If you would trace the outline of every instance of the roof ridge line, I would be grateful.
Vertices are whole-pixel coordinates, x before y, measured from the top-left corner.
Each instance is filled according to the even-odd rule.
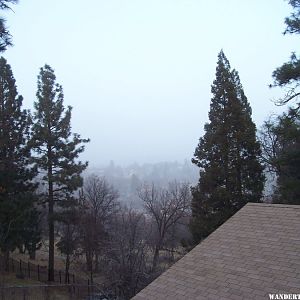
[[[245,205],[248,206],[259,206],[270,207],[283,208],[287,208],[300,209],[300,205],[294,205],[274,203],[257,203],[249,202]]]

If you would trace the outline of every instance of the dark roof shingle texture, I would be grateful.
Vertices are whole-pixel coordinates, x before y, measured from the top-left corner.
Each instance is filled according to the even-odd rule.
[[[166,300],[187,299],[269,299],[268,293],[300,293],[300,206],[272,204],[256,204],[250,203],[245,206],[201,243],[134,297],[133,300],[151,300],[162,299]]]

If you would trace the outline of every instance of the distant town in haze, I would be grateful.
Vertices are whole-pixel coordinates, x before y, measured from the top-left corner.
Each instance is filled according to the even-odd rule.
[[[136,163],[123,167],[116,164],[112,161],[107,166],[89,167],[83,176],[96,175],[105,177],[120,193],[120,199],[123,203],[133,207],[142,209],[143,205],[138,196],[138,189],[145,183],[154,184],[161,187],[167,187],[169,182],[183,182],[192,185],[197,183],[199,174],[198,169],[190,161],[186,160],[182,162],[167,162],[140,164]]]

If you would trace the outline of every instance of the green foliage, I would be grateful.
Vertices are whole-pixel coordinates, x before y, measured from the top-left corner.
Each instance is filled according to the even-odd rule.
[[[299,173],[300,169],[299,132],[299,113],[300,103],[298,102],[295,108],[289,108],[289,112],[280,116],[274,121],[270,120],[264,124],[261,136],[263,140],[263,156],[268,167],[271,172],[275,172],[277,176],[277,193],[273,200],[275,202],[295,204],[300,204],[300,180]],[[299,89],[300,83],[300,60],[296,53],[292,53],[290,60],[279,67],[273,73],[274,85],[286,88],[286,93],[284,97],[277,102],[280,104],[285,104],[292,100],[299,100],[300,93]],[[285,19],[286,29],[284,33],[296,34],[300,33],[300,0],[288,0],[293,9],[293,13]]]
[[[5,51],[7,47],[12,45],[11,38],[11,36],[5,25],[5,21],[1,16],[0,19],[0,52],[4,52]],[[19,1],[15,0],[0,0],[0,9],[2,10],[6,9],[10,9],[9,4],[15,4]]]
[[[299,34],[300,32],[300,1],[298,0],[289,0],[289,4],[292,6],[295,11],[295,12],[292,13],[291,16],[286,18],[285,21],[287,27],[284,33],[284,34],[289,33],[295,33]]]
[[[286,93],[284,97],[277,102],[281,105],[285,104],[290,101],[298,99],[300,95],[299,89],[300,77],[300,62],[299,57],[297,57],[296,53],[292,53],[290,60],[279,67],[273,72],[274,84],[269,86],[278,86],[286,88]],[[289,3],[295,11],[288,17],[284,20],[287,26],[284,34],[288,33],[293,34],[295,33],[298,34],[300,33],[300,0],[290,0]],[[299,107],[299,103],[297,103],[297,107]]]
[[[298,58],[297,58],[295,54],[292,54],[290,62],[284,63],[281,67],[276,69],[273,73],[273,76],[276,80],[276,84],[279,86],[284,86],[288,84],[292,84],[295,83],[300,80],[300,62]]]
[[[18,3],[18,0],[0,0],[0,9],[10,9],[9,4],[12,3],[10,4],[14,4]]]
[[[52,183],[54,196],[57,200],[61,200],[70,195],[80,187],[82,186],[82,179],[81,174],[88,164],[76,160],[81,152],[85,151],[83,143],[90,141],[86,139],[81,139],[79,135],[71,133],[71,108],[69,105],[66,109],[63,105],[63,93],[62,86],[55,82],[56,78],[54,72],[49,65],[44,65],[38,77],[38,83],[37,100],[34,104],[35,111],[34,114],[33,134],[31,142],[31,145],[38,155],[34,159],[38,167],[46,172],[42,179],[48,183]]]
[[[80,223],[80,218],[84,207],[77,202],[73,199],[69,199],[69,201],[65,201],[64,204],[65,209],[61,212],[57,214],[56,219],[62,223],[61,237],[59,241],[56,245],[58,249],[62,254],[67,255],[73,255],[78,248],[79,242],[79,229],[78,227]]]
[[[65,262],[65,283],[69,282],[69,270],[72,260],[72,258],[79,254],[79,240],[80,242],[79,233],[80,215],[82,212],[83,207],[73,200],[75,199],[70,199],[69,204],[67,204],[68,208],[58,215],[58,220],[62,222],[62,225],[60,233],[60,240],[56,244],[59,251],[66,257]]]
[[[24,244],[25,248],[32,257],[32,255],[34,256],[35,251],[39,249],[42,245],[41,240],[42,239],[40,227],[40,212],[35,209],[30,209],[32,210],[28,210],[25,223],[23,229],[23,231],[22,236],[24,240]]]
[[[67,223],[69,224],[65,224],[63,229],[62,234],[60,241],[56,244],[58,249],[62,254],[70,256],[75,253],[75,252],[78,248],[79,242],[78,244],[79,239],[77,235],[77,231],[76,226],[75,224],[71,224]]]
[[[87,167],[87,163],[77,161],[78,155],[84,151],[84,144],[90,140],[85,139],[81,139],[79,135],[71,133],[71,107],[64,108],[63,103],[64,98],[62,86],[56,83],[56,77],[53,70],[49,65],[45,65],[40,71],[38,78],[37,100],[34,104],[34,123],[32,127],[33,134],[31,141],[31,146],[37,154],[33,160],[44,175],[42,179],[47,186],[47,191],[45,194],[48,205],[49,245],[49,259],[48,270],[49,268],[48,281],[54,281],[54,223],[57,213],[55,213],[55,204],[61,204],[61,211],[66,208],[66,205],[76,190],[82,186],[83,181],[81,175],[82,171]]]
[[[222,50],[218,57],[218,62],[216,72],[216,78],[212,86],[213,97],[210,104],[209,123],[205,124],[205,135],[200,139],[192,160],[200,169],[200,177],[198,185],[192,188],[193,199],[192,206],[193,218],[191,224],[191,228],[195,241],[201,240],[248,202],[259,202],[262,196],[264,181],[263,169],[258,159],[261,153],[260,145],[256,140],[256,128],[251,118],[251,109],[243,90],[237,71],[230,69],[230,65]]]
[[[28,112],[22,109],[22,105],[23,97],[18,95],[11,67],[7,63],[3,56],[0,60],[0,248],[4,251],[12,251],[18,245],[30,242],[32,236],[28,235],[28,231],[33,232],[39,236],[39,229],[36,225],[36,220],[30,221],[29,215],[38,213],[34,206],[35,199],[34,192],[37,185],[32,183],[32,179],[36,176],[36,169],[31,166],[31,157],[30,150],[27,145],[31,121]]]
[[[263,154],[265,161],[269,167],[269,169],[277,174],[277,189],[274,196],[274,203],[300,204],[300,113],[291,109],[289,112],[277,117],[276,119],[265,122],[262,134],[264,138],[263,149]]]

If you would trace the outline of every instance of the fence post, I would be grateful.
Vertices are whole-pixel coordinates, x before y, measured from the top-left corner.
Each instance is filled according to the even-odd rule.
[[[22,272],[22,262],[20,258],[19,263],[19,270],[21,274]]]
[[[59,272],[59,277],[60,285],[62,283],[61,274],[61,269]]]
[[[75,283],[75,274],[73,274],[73,283]]]
[[[88,278],[88,298],[90,295],[90,283]]]
[[[12,265],[12,272],[14,272],[14,261],[15,260],[11,259]]]
[[[28,268],[28,276],[30,279],[30,264],[29,260],[27,264]]]

